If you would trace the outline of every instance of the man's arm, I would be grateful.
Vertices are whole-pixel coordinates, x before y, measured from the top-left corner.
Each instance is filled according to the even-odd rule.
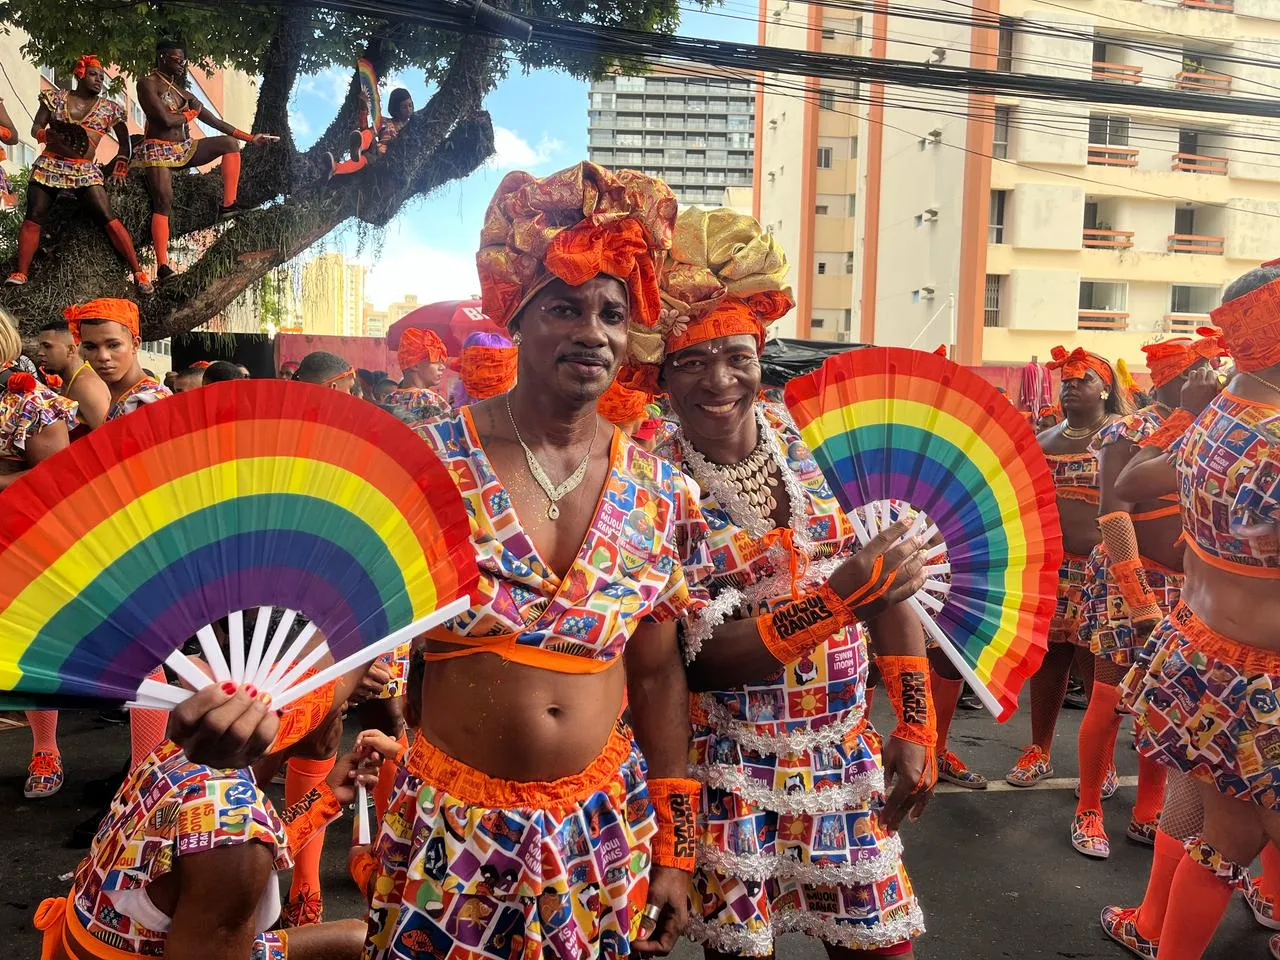
[[[110,406],[110,390],[100,378],[81,375],[71,387],[67,394],[68,398],[78,403],[80,418],[90,429],[95,429],[104,423]]]
[[[1146,447],[1139,450],[1122,470],[1115,481],[1115,492],[1117,496],[1130,503],[1155,500],[1162,496],[1177,492],[1178,485],[1176,469],[1171,459],[1159,447]]]
[[[8,145],[16,145],[19,141],[17,129],[8,112],[2,100],[0,100],[0,125],[3,129],[0,133],[0,141]]]
[[[165,947],[165,960],[242,960],[250,956],[255,938],[261,931],[255,929],[257,907],[272,876],[272,855],[267,845],[257,842],[249,842],[179,857],[177,861],[178,897]]]
[[[47,127],[50,119],[50,111],[42,99],[33,120],[31,134],[37,141],[42,142],[41,132]]]

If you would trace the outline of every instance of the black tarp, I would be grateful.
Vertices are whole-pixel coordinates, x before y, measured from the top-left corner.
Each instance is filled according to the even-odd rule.
[[[762,382],[767,387],[783,387],[791,379],[816,370],[827,358],[851,350],[860,349],[869,345],[779,338],[768,340],[761,354]]]

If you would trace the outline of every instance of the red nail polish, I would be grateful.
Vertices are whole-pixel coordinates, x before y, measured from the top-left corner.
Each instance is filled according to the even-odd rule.
[[[228,695],[234,695],[237,689],[236,685],[228,681],[221,684],[222,691]]]
[[[251,699],[256,698],[257,694],[257,690],[255,686],[249,685],[245,688],[247,694]]]

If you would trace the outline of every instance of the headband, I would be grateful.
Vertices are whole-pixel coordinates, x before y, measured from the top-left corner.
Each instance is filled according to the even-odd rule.
[[[1280,280],[1274,280],[1240,297],[1225,303],[1211,312],[1210,316],[1215,326],[1221,329],[1224,346],[1234,360],[1237,368],[1247,372],[1258,371],[1280,363]],[[1262,266],[1275,265],[1275,260]]]
[[[441,338],[434,331],[415,328],[409,328],[402,333],[397,350],[397,361],[402,371],[407,371],[423,363],[444,361],[447,357],[447,349]]]
[[[140,323],[138,305],[131,301],[115,298],[99,298],[82,304],[69,306],[64,310],[63,314],[68,323],[69,330],[75,344],[81,344],[81,324],[86,321],[106,321],[119,323],[128,329],[135,338],[140,336]]]
[[[1182,337],[1142,347],[1154,386],[1160,388],[1171,382],[1201,360],[1214,360],[1227,355],[1227,350],[1220,331],[1212,327],[1201,327],[1196,331],[1202,337],[1198,340]]]
[[[87,54],[80,57],[77,61],[73,69],[73,75],[78,79],[83,79],[90,68],[97,68],[101,69],[103,65],[96,55]]]
[[[450,368],[458,373],[467,396],[474,400],[486,399],[505,392],[513,386],[516,380],[518,357],[518,349],[513,346],[472,345],[463,348],[459,357],[449,362]]]
[[[1061,346],[1055,346],[1052,351],[1052,360],[1045,365],[1049,370],[1060,369],[1064,380],[1081,379],[1085,378],[1089,370],[1094,370],[1108,387],[1115,387],[1115,375],[1109,364],[1104,359],[1081,348],[1077,348],[1069,353]]]

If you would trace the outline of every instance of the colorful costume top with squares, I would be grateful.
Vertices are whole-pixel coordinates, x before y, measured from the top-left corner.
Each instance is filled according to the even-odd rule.
[[[865,687],[868,662],[866,638],[860,625],[842,629],[802,659],[757,682],[697,695],[694,702],[691,765],[704,786],[704,823],[692,893],[694,909],[689,936],[717,950],[756,956],[771,953],[776,934],[802,931],[853,949],[887,948],[909,940],[923,929],[922,915],[901,861],[901,841],[881,830],[874,813],[884,790],[878,743],[867,725]],[[686,657],[692,662],[714,639],[715,628],[726,619],[752,618],[791,601],[795,568],[800,590],[816,588],[857,546],[856,534],[784,408],[764,403],[759,409],[792,507],[791,525],[761,536],[757,525],[737,515],[744,508],[732,486],[703,472],[677,434],[657,450],[704,485],[701,507],[710,530],[710,572],[693,568],[687,574],[709,601],[704,610],[683,622]],[[799,568],[791,566],[790,549],[799,552]]]
[[[451,408],[447,399],[435,391],[428,388],[410,387],[400,387],[391,391],[380,406],[408,425],[415,428],[432,419],[448,414]]]
[[[42,92],[40,97],[41,106],[48,110],[51,120],[80,127],[84,130],[87,143],[84,153],[74,157],[58,155],[46,147],[32,166],[31,177],[34,181],[50,188],[74,190],[104,184],[102,169],[94,162],[97,149],[104,136],[120,123],[124,123],[127,118],[123,107],[105,96],[98,96],[82,119],[74,119],[71,114],[70,91],[59,88]]]
[[[191,763],[176,744],[165,740],[150,756],[141,762],[121,787],[99,829],[88,855],[76,871],[73,894],[78,921],[94,938],[111,947],[141,956],[164,957],[166,932],[149,928],[125,913],[127,903],[138,904],[137,896],[127,892],[144,890],[150,884],[173,871],[179,857],[252,842],[263,843],[271,853],[274,871],[292,867],[284,824],[255,783],[249,770],[219,770]],[[279,892],[274,881],[268,884],[260,915],[270,914],[272,896],[276,914],[279,910]],[[275,919],[267,917],[263,930]]]
[[[77,424],[78,404],[60,395],[42,384],[35,383],[31,390],[0,389],[0,461],[21,461],[25,465],[24,455],[28,439],[45,427],[57,422],[64,422],[70,432]]]
[[[174,395],[169,389],[152,378],[145,376],[109,406],[106,420],[110,421],[126,415],[146,405]]]

